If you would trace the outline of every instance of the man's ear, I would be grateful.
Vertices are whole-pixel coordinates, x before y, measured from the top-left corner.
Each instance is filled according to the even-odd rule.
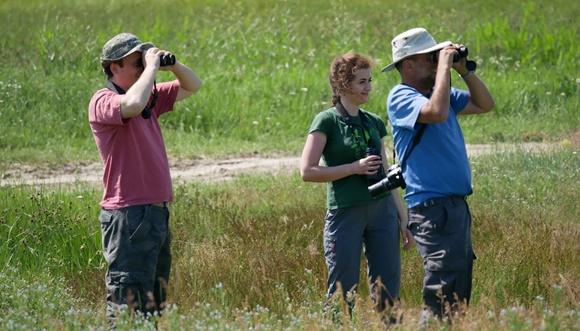
[[[118,64],[114,62],[112,64],[111,62],[109,69],[110,67],[111,72],[115,74],[118,74]]]
[[[415,62],[409,59],[406,59],[402,61],[401,66],[401,72],[406,71],[411,71],[413,68],[413,63]]]

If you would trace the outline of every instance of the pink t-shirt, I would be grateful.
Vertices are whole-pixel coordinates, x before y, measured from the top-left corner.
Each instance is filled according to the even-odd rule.
[[[172,110],[179,90],[179,85],[177,81],[157,83],[158,97],[155,107],[151,111],[151,118],[145,119],[140,115],[123,120],[121,116],[120,103],[122,96],[106,88],[97,91],[93,96],[89,105],[89,121],[104,167],[103,181],[104,185],[104,192],[100,206],[107,209],[117,209],[129,206],[167,201],[173,201],[172,185],[167,155],[161,130],[157,118],[162,114]]]

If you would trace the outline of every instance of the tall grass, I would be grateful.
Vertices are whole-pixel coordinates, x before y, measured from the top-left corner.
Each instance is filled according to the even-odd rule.
[[[171,205],[174,261],[170,285],[171,312],[159,321],[168,330],[180,325],[187,329],[228,329],[297,330],[308,329],[329,330],[339,327],[324,314],[325,268],[322,244],[325,186],[321,184],[303,183],[296,172],[289,174],[255,176],[247,175],[230,182],[214,183],[176,183],[176,201]],[[573,329],[580,326],[580,257],[580,219],[578,215],[580,160],[573,148],[547,154],[528,154],[519,152],[472,158],[475,194],[469,199],[474,221],[473,235],[476,259],[472,306],[467,316],[456,321],[460,329],[505,330],[533,330],[542,326],[551,329]],[[70,323],[82,313],[83,317],[70,330],[104,326],[103,314],[104,288],[103,284],[104,262],[100,252],[100,240],[97,203],[100,197],[98,190],[80,185],[75,188],[54,188],[39,191],[31,187],[6,187],[2,189],[0,227],[0,236],[4,238],[0,258],[2,316],[0,326],[6,327],[9,319],[29,326],[27,314],[38,316],[34,321],[51,331],[49,320],[58,323]],[[421,304],[422,265],[415,249],[403,253],[402,310],[405,316],[401,329],[415,329]],[[345,328],[379,329],[381,319],[373,313],[362,265],[358,303],[352,319],[345,319]],[[56,307],[42,307],[38,287],[46,291]],[[138,329],[137,321],[127,317],[127,329]],[[56,298],[64,293],[75,300],[67,304]],[[13,286],[10,279],[23,279]],[[434,324],[437,329],[446,326]]]
[[[299,151],[312,116],[325,108],[330,97],[327,79],[328,65],[334,57],[352,50],[372,56],[378,60],[373,95],[366,108],[386,118],[385,103],[388,90],[400,80],[396,73],[380,73],[379,68],[391,61],[390,41],[394,35],[414,26],[427,27],[437,40],[452,40],[469,46],[471,58],[478,62],[480,73],[492,91],[498,105],[492,114],[464,119],[463,123],[468,142],[558,140],[579,126],[578,106],[579,98],[578,56],[575,46],[579,28],[575,21],[580,9],[561,0],[552,3],[507,1],[460,3],[449,0],[435,5],[425,0],[387,4],[370,0],[354,3],[343,1],[188,1],[184,0],[111,2],[104,6],[98,1],[51,1],[9,2],[0,5],[0,28],[6,32],[0,42],[0,56],[6,60],[0,71],[0,146],[3,164],[16,161],[36,161],[97,160],[98,156],[87,122],[87,103],[95,90],[104,86],[105,79],[98,62],[102,45],[117,32],[128,31],[175,53],[179,59],[193,68],[205,83],[199,94],[177,105],[176,112],[162,118],[170,154],[179,157],[222,156],[281,151],[295,154]],[[158,80],[171,79],[170,74],[160,72]],[[460,79],[454,78],[455,86],[464,87]]]
[[[425,0],[387,4],[381,1],[262,1],[188,0],[103,2],[54,0],[18,2],[11,0],[0,3],[0,55],[4,60],[0,70],[0,170],[18,162],[54,164],[99,159],[87,120],[87,104],[93,92],[104,85],[105,77],[97,64],[102,45],[115,34],[126,30],[169,50],[198,73],[205,83],[199,94],[177,105],[176,111],[162,118],[169,153],[175,157],[227,156],[260,153],[298,153],[313,115],[328,106],[327,69],[333,57],[352,50],[377,58],[373,95],[366,109],[385,117],[386,93],[399,79],[396,74],[381,74],[379,68],[390,62],[390,39],[403,30],[422,25],[438,40],[452,40],[467,45],[496,101],[497,108],[488,115],[462,118],[462,126],[469,143],[491,142],[558,141],[580,127],[577,40],[580,6],[559,0],[551,2],[477,1],[469,3],[447,0],[434,4]],[[175,183],[175,202],[171,204],[174,258],[169,301],[173,304],[163,318],[158,318],[161,329],[206,330],[251,329],[258,330],[332,330],[342,327],[324,315],[325,269],[321,239],[325,199],[325,185],[303,183],[295,173],[287,175],[246,176],[224,183]],[[523,330],[580,328],[580,275],[579,163],[576,146],[550,154],[502,153],[472,159],[475,195],[471,197],[476,255],[473,304],[466,317],[455,319],[453,325],[433,324],[434,329]],[[0,330],[105,330],[103,276],[106,266],[100,251],[100,231],[97,219],[101,190],[78,182],[71,187],[1,187],[0,200]],[[403,253],[402,310],[406,316],[400,329],[415,329],[421,302],[422,263],[414,250]],[[380,317],[373,314],[362,267],[359,297],[352,318],[343,320],[343,329],[381,329]],[[125,314],[119,330],[155,330],[154,324]],[[158,81],[172,78],[160,72]],[[453,84],[462,88],[462,82],[454,77]]]

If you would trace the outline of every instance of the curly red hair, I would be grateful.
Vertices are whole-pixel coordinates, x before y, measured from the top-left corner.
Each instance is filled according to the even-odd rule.
[[[334,107],[340,100],[340,95],[350,90],[350,85],[355,78],[358,70],[363,69],[371,69],[375,64],[371,58],[355,53],[348,53],[334,59],[331,65],[329,75],[329,82],[332,92],[332,98],[331,102]]]

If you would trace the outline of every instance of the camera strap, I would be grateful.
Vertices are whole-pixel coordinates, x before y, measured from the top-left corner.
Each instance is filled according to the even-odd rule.
[[[425,130],[427,126],[427,124],[423,123],[417,132],[414,138],[412,144],[406,157],[404,160],[400,160],[402,170],[404,167],[405,162],[410,156],[414,149],[419,143]],[[395,149],[393,149],[393,159],[394,161],[396,156],[395,152]]]
[[[144,119],[149,119],[151,116],[151,111],[155,106],[158,96],[158,91],[156,87],[156,82],[154,79],[154,90],[152,96],[152,101],[150,97],[150,104],[146,105],[141,114]],[[116,93],[121,95],[127,93],[123,89],[114,83],[110,80],[107,80],[106,87],[110,90],[114,91]]]

